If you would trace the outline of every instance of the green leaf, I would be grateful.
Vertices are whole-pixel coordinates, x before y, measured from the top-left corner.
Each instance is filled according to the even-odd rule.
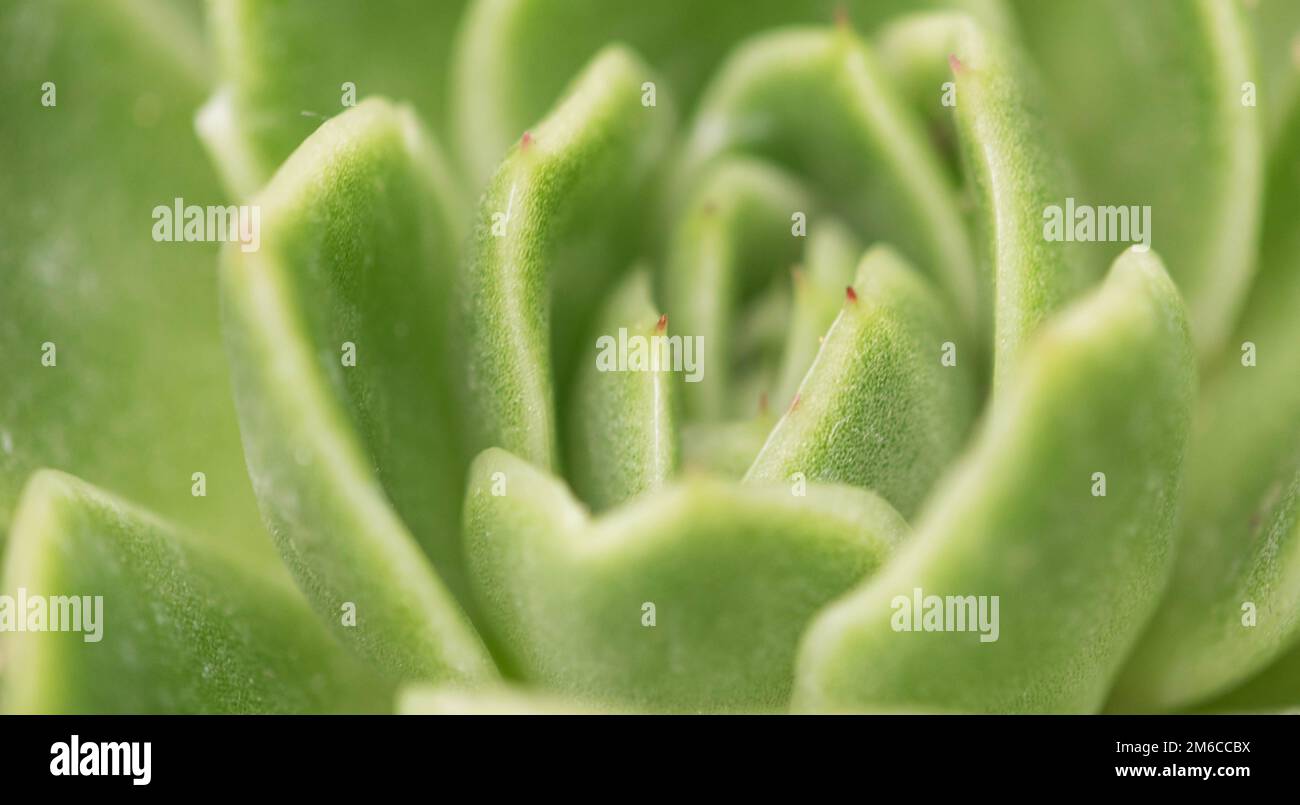
[[[662,484],[677,468],[680,449],[675,407],[677,388],[671,362],[658,365],[650,363],[659,352],[654,338],[668,338],[667,323],[651,304],[649,275],[640,269],[627,278],[604,310],[591,340],[596,344],[596,358],[581,368],[570,416],[573,445],[570,465],[575,489],[592,507],[602,510]],[[642,368],[633,363],[636,347],[632,339],[643,339]],[[619,366],[621,344],[632,344],[626,353],[628,366]]]
[[[198,119],[199,132],[211,152],[232,195],[245,198],[257,191],[302,141],[323,122],[363,98],[381,95],[412,103],[426,120],[436,125],[443,117],[444,76],[452,37],[465,0],[387,0],[381,10],[355,0],[208,0],[210,31],[216,46],[221,85]]]
[[[900,96],[915,113],[924,121],[929,140],[941,157],[953,181],[961,181],[961,164],[955,118],[952,107],[957,101],[950,58],[954,49],[954,20],[951,14],[923,12],[905,15],[886,23],[873,39],[879,65],[892,77]]]
[[[6,631],[2,644],[5,650],[4,709],[24,713],[268,713],[377,711],[388,709],[393,685],[370,672],[329,636],[291,585],[205,544],[113,496],[63,473],[46,470],[36,473],[26,487],[16,513],[4,568],[4,595],[26,597],[28,610],[18,615],[34,626],[32,611],[44,612],[49,631]],[[79,611],[82,631],[53,630],[55,614]],[[81,604],[57,601],[63,595]]]
[[[1116,686],[1109,708],[1120,710],[1166,710],[1195,704],[1227,690],[1265,667],[1300,640],[1300,471],[1274,484],[1255,502],[1256,510],[1229,532],[1225,523],[1196,519],[1203,507],[1194,500],[1199,483],[1190,487],[1188,515],[1170,590]],[[1292,465],[1300,468],[1300,454],[1298,450]]]
[[[813,176],[841,210],[873,237],[887,238],[941,283],[969,327],[977,325],[978,286],[972,253],[951,177],[927,143],[922,122],[883,78],[885,74],[870,49],[846,29],[831,32],[793,31],[768,34],[745,46],[728,61],[706,95],[685,149],[683,172],[691,174],[714,155],[735,149],[751,150]],[[969,15],[949,13],[918,19],[907,64],[954,62],[957,128],[982,219],[981,233],[993,289],[995,368],[1000,385],[1014,368],[1018,353],[1040,322],[1087,283],[1091,273],[1072,244],[1045,241],[1042,227],[1044,207],[1063,203],[1071,188],[1045,128],[1034,89],[1023,77],[1022,57],[996,25],[982,26]]]
[[[965,168],[976,197],[982,224],[979,230],[993,285],[994,391],[1008,384],[1027,345],[1042,322],[1090,281],[1091,273],[1073,244],[1045,240],[1043,222],[1048,205],[1063,205],[1071,184],[1066,166],[1052,147],[1052,137],[1043,122],[1037,92],[1027,79],[1023,57],[1009,39],[977,25],[971,18],[953,14],[946,38],[939,29],[935,61],[949,50],[956,93],[956,119]]]
[[[1066,137],[1083,181],[1072,195],[1095,205],[1151,205],[1152,246],[1164,256],[1188,304],[1199,354],[1203,360],[1215,357],[1229,335],[1252,277],[1263,186],[1262,114],[1274,102],[1265,83],[1258,91],[1258,106],[1243,105],[1243,81],[1262,82],[1246,23],[1236,0],[1164,0],[1042,3],[1035,0],[1016,0],[1026,40],[1044,74],[1051,116]],[[1109,256],[1124,246],[1107,242],[1093,247]]]
[[[734,485],[699,477],[629,503],[593,521],[558,479],[501,450],[488,450],[473,463],[466,503],[466,547],[480,599],[496,640],[522,678],[559,692],[637,709],[683,711],[774,710],[785,706],[790,690],[795,644],[807,621],[819,607],[875,569],[905,533],[903,521],[885,502],[864,490],[809,485],[803,498],[787,487]]]
[[[0,108],[5,109],[0,144],[6,166],[0,172],[0,350],[6,369],[0,388],[0,543],[25,480],[40,466],[67,470],[276,568],[274,550],[261,524],[241,454],[215,300],[215,248],[212,244],[156,242],[151,238],[155,206],[220,203],[219,188],[191,134],[191,117],[203,94],[203,42],[168,3],[20,1],[0,7]],[[192,495],[195,472],[204,473],[205,496]],[[52,82],[54,106],[43,106],[44,82]]]
[[[565,388],[578,337],[586,333],[594,306],[632,258],[636,239],[627,237],[642,202],[638,195],[672,128],[672,115],[665,106],[643,107],[640,85],[651,73],[627,48],[612,46],[598,54],[554,111],[525,137],[502,164],[482,199],[459,297],[463,302],[461,328],[476,446],[501,446],[548,468],[557,464],[555,379]]]
[[[731,381],[732,390],[726,403],[726,413],[731,416],[745,417],[754,410],[756,400],[761,407],[775,391],[780,369],[780,363],[792,316],[792,280],[795,271],[794,267],[784,272],[778,271],[756,295],[736,311],[737,320],[729,337],[733,365]],[[702,370],[698,376],[703,380]]]
[[[969,325],[975,322],[977,299],[975,261],[958,206],[957,191],[932,150],[927,147],[921,121],[900,101],[867,45],[846,26],[835,29],[787,29],[761,35],[741,46],[723,65],[705,93],[681,156],[680,175],[695,176],[704,164],[727,152],[740,151],[761,155],[810,178],[846,221],[871,238],[887,239],[939,281]]]
[[[1258,92],[1259,108],[1264,117],[1265,140],[1270,146],[1278,142],[1290,115],[1300,102],[1300,5],[1288,0],[1257,0],[1257,2],[1243,4],[1243,10],[1251,31],[1260,74]]]
[[[821,613],[805,635],[800,651],[796,703],[803,710],[861,710],[885,707],[993,712],[1088,712],[1100,708],[1117,668],[1157,604],[1171,561],[1171,531],[1179,494],[1180,470],[1195,382],[1195,363],[1182,302],[1156,256],[1128,251],[1116,263],[1103,287],[1055,317],[1038,335],[1011,387],[996,401],[973,448],[926,505],[912,539],[874,578]],[[988,629],[957,631],[907,631],[902,616],[918,588],[923,596],[985,596]],[[1105,496],[1098,496],[1098,472],[1105,473]],[[942,620],[930,625],[958,627],[960,622]],[[992,617],[992,596],[998,596],[998,616]]]
[[[685,415],[697,419],[718,420],[732,414],[737,359],[733,337],[739,308],[754,298],[772,277],[797,261],[802,243],[793,233],[796,214],[812,215],[812,200],[789,174],[752,159],[736,157],[719,161],[703,175],[685,203],[673,230],[663,281],[667,312],[677,332],[703,340],[702,382],[689,384],[682,390]]]
[[[684,424],[682,432],[682,464],[687,473],[717,475],[736,480],[741,479],[751,465],[769,436],[776,419],[767,407],[761,406],[757,413],[747,418],[725,422],[700,422]]]
[[[1201,712],[1223,713],[1228,712],[1267,712],[1283,710],[1300,713],[1300,645],[1297,645],[1260,672],[1235,689],[1197,708]]]
[[[864,31],[901,10],[915,7],[918,0],[810,0],[793,5],[787,0],[747,0],[743,3],[700,3],[695,0],[665,0],[651,5],[634,3],[609,4],[593,0],[494,0],[472,4],[457,39],[451,93],[457,148],[476,187],[486,181],[523,130],[546,111],[586,60],[609,42],[626,42],[664,71],[683,108],[689,108],[723,56],[744,37],[773,26],[798,22],[829,22],[835,14],[843,12]],[[958,0],[954,2],[921,1],[921,6],[960,5],[987,19],[1000,19],[1005,13],[996,0]]]
[[[461,229],[447,177],[435,147],[408,110],[374,98],[327,122],[300,147],[256,200],[262,219],[260,250],[246,252],[234,245],[223,253],[222,278],[226,335],[250,477],[283,558],[322,617],[371,660],[399,677],[463,680],[493,675],[490,660],[443,582],[461,586],[457,515],[465,467],[451,395],[446,315]],[[356,604],[357,626],[341,626],[341,606]]]
[[[793,303],[780,363],[780,372],[775,399],[780,406],[788,405],[817,355],[822,339],[839,313],[843,302],[845,287],[852,283],[855,268],[864,250],[858,240],[845,226],[833,220],[817,222],[810,228],[803,264],[793,272]]]
[[[778,423],[745,479],[752,481],[783,481],[801,472],[808,480],[841,483],[873,489],[909,518],[937,476],[957,452],[975,411],[972,373],[966,360],[947,367],[942,362],[945,345],[957,346],[959,331],[937,292],[888,248],[878,247],[868,252],[859,265],[853,296],[846,299],[792,405]]]
[[[1282,136],[1270,173],[1266,221],[1261,242],[1261,273],[1235,337],[1202,389],[1196,427],[1187,460],[1188,484],[1176,569],[1168,595],[1119,684],[1112,707],[1166,709],[1194,704],[1239,684],[1300,640],[1300,531],[1295,524],[1300,508],[1295,492],[1300,460],[1300,327],[1295,311],[1300,303],[1300,232],[1295,225],[1300,189],[1300,110],[1298,106]],[[1247,602],[1254,607],[1252,626],[1243,622]]]

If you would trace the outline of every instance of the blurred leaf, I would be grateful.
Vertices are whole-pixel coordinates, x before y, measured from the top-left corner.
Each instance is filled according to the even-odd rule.
[[[1232,532],[1219,527],[1227,524],[1188,519],[1171,588],[1115,688],[1110,709],[1125,710],[1166,710],[1195,704],[1230,688],[1265,667],[1300,639],[1300,471],[1276,483],[1256,503],[1258,509]],[[1193,518],[1201,507],[1190,503]],[[1292,465],[1300,467],[1300,451]]]
[[[933,151],[927,146],[921,122],[900,100],[866,44],[848,27],[832,29],[782,29],[751,39],[730,55],[708,87],[680,155],[680,175],[693,178],[705,164],[728,152],[747,152],[769,159],[811,180],[843,219],[872,239],[885,239],[905,253],[940,283],[968,324],[975,323],[977,282],[973,253],[958,206],[957,192]]]
[[[465,0],[386,0],[380,7],[356,0],[207,0],[212,37],[215,41],[221,86],[198,120],[200,133],[211,152],[232,195],[245,198],[257,191],[302,141],[324,121],[343,111],[349,94],[353,103],[377,94],[412,103],[426,121],[436,127],[442,120],[451,42]]]
[[[1260,73],[1258,102],[1264,118],[1265,141],[1271,145],[1276,143],[1290,114],[1300,103],[1300,5],[1290,0],[1255,0],[1241,4],[1252,34]]]
[[[612,4],[598,0],[478,0],[469,11],[455,47],[452,104],[457,149],[476,188],[485,181],[526,127],[545,112],[585,61],[610,42],[628,42],[665,76],[681,109],[689,109],[721,58],[741,39],[769,27],[803,21],[825,23],[841,12],[864,31],[904,9],[935,6],[960,6],[978,14],[983,19],[1006,25],[1001,0],[812,0],[793,4],[786,0],[665,0],[652,4],[624,3]]]
[[[738,481],[745,474],[764,444],[776,420],[768,409],[763,407],[750,417],[726,422],[706,422],[688,423],[683,426],[682,441],[683,465],[686,472],[717,475]]]
[[[792,309],[782,353],[780,374],[775,398],[776,404],[783,407],[789,404],[817,354],[823,337],[839,313],[843,303],[844,290],[853,280],[855,268],[863,252],[861,244],[847,228],[832,219],[817,222],[810,227],[803,263],[792,274],[794,291]]]
[[[1045,74],[1049,107],[1076,160],[1082,181],[1072,193],[1080,202],[1101,205],[1151,205],[1152,247],[1164,256],[1187,303],[1201,359],[1213,358],[1229,335],[1254,271],[1254,249],[1260,218],[1263,165],[1261,107],[1243,105],[1243,81],[1261,82],[1247,26],[1236,0],[1061,0],[1057,2],[1016,1],[1028,44]],[[1111,256],[1124,244],[1105,243],[1091,247]],[[1265,108],[1271,103],[1265,88],[1256,98]]]
[[[220,192],[191,133],[191,117],[202,96],[203,48],[197,34],[168,5],[141,0],[20,2],[0,7],[0,152],[6,156],[0,175],[0,351],[8,365],[0,391],[0,540],[7,527],[22,484],[39,466],[57,467],[125,496],[278,569],[246,478],[224,355],[219,342],[213,244],[156,242],[152,238],[155,206],[220,203]],[[206,496],[191,495],[195,472],[205,473]],[[52,82],[55,106],[43,106],[44,82]]]
[[[796,262],[803,242],[793,234],[794,215],[814,216],[811,199],[791,175],[753,159],[735,157],[718,161],[703,174],[683,204],[672,233],[662,282],[667,312],[677,333],[703,339],[703,379],[682,389],[685,414],[695,419],[720,420],[733,412],[727,406],[735,398],[736,348],[734,336],[739,310],[753,299],[772,277]]]
[[[370,673],[329,636],[291,585],[200,543],[150,515],[69,475],[48,470],[33,475],[20,500],[6,557],[3,588],[8,596],[26,592],[29,610],[18,615],[31,621],[30,600],[48,596],[47,625],[53,625],[55,596],[102,596],[102,604],[58,611],[79,611],[83,631],[8,631],[0,642],[6,652],[5,709],[25,713],[270,713],[375,711],[388,709],[393,685]]]
[[[1176,568],[1168,595],[1120,683],[1113,706],[1119,708],[1164,709],[1187,706],[1228,689],[1258,671],[1300,639],[1300,501],[1295,494],[1300,462],[1300,321],[1300,226],[1300,110],[1297,106],[1272,161],[1261,250],[1261,273],[1235,337],[1203,387],[1188,458],[1188,485]],[[1255,606],[1255,626],[1243,625],[1245,602]]]
[[[737,322],[729,336],[733,352],[732,391],[724,409],[729,416],[746,416],[754,410],[756,400],[760,403],[775,393],[782,356],[792,317],[792,281],[794,267],[787,271],[777,271],[747,304],[742,305],[736,312]]]
[[[1198,707],[1198,711],[1218,713],[1276,711],[1300,712],[1300,645],[1297,645],[1260,672],[1235,689]]]

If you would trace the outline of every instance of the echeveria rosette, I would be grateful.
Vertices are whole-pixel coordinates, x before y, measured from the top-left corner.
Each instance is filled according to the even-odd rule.
[[[3,707],[24,712],[605,712],[1271,710],[1300,707],[1300,323],[1300,209],[1300,108],[1288,36],[1300,22],[1281,2],[1244,12],[1229,0],[1157,1],[1098,12],[1087,3],[913,2],[658,4],[655,8],[574,0],[481,0],[361,10],[353,3],[210,2],[205,23],[150,0],[82,3],[18,3],[2,13],[8,71],[0,88],[18,123],[0,130],[17,170],[0,173],[6,215],[0,348],[24,357],[0,394],[0,526],[5,529],[4,589],[84,588],[107,596],[111,632],[100,647],[63,634],[0,635]],[[177,196],[218,203],[218,176],[229,199],[260,206],[259,250],[145,242],[148,210]],[[1065,200],[1154,206],[1153,252],[1045,240],[1042,210]],[[890,599],[914,591],[1001,597],[999,637],[896,631]],[[704,337],[700,383],[671,370],[603,372],[592,343],[618,335]],[[81,53],[88,43],[122,56],[117,80],[107,80]],[[190,472],[209,468],[212,497],[189,496]],[[103,193],[101,216],[78,216],[86,191]],[[36,105],[43,80],[58,82],[59,106]],[[41,342],[60,343],[58,367],[40,366]],[[1258,105],[1242,103],[1245,81],[1259,83]],[[339,108],[349,82],[360,102]],[[181,306],[149,304],[149,289]]]

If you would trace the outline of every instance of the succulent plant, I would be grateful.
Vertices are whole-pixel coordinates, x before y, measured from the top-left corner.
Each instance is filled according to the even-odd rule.
[[[1300,709],[1300,5],[1262,0],[843,2],[598,3],[590,0],[352,2],[19,2],[1,9],[0,348],[7,370],[0,388],[0,707],[17,712],[841,712],[1041,712]]]

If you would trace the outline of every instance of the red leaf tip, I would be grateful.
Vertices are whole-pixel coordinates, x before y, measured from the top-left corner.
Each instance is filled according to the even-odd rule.
[[[858,299],[858,295],[851,285],[846,287],[846,298],[848,302],[852,303],[856,303]]]
[[[521,137],[520,144],[521,149],[527,149],[529,145],[533,142],[533,137],[530,131],[525,131]]]
[[[665,332],[667,327],[668,317],[666,313],[663,313],[659,318],[657,322],[656,329],[657,332],[661,333]]]
[[[963,64],[955,54],[949,54],[948,59],[949,65],[954,73],[960,73],[965,69]]]

